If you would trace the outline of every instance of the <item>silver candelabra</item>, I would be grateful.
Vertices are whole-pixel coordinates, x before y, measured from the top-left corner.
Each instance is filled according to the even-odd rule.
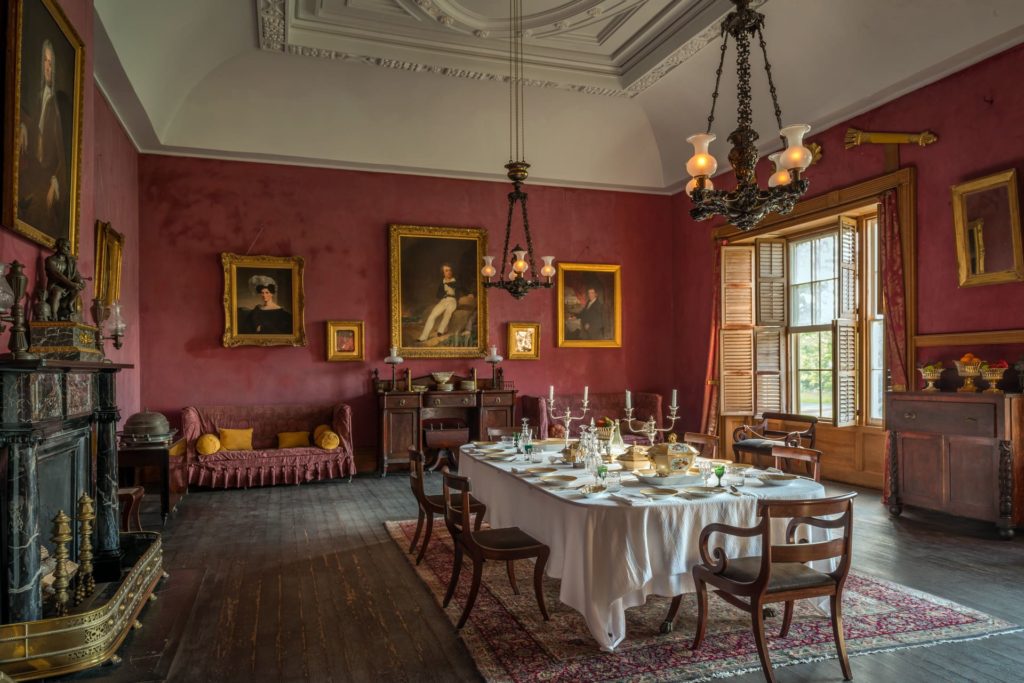
[[[678,406],[672,405],[669,409],[669,413],[667,417],[669,422],[667,427],[663,428],[657,428],[655,419],[652,415],[648,420],[643,422],[634,419],[633,415],[634,409],[628,406],[625,410],[627,425],[632,433],[637,434],[643,434],[649,441],[651,446],[655,445],[655,440],[658,434],[672,431],[677,420],[679,419],[677,415]],[[638,421],[641,425],[639,429],[633,427],[633,423]]]
[[[570,430],[571,422],[583,419],[589,410],[589,400],[585,394],[581,407],[581,413],[573,416],[571,406],[567,403],[564,413],[556,416],[554,396],[550,395],[548,403],[548,407],[549,417],[553,420],[562,422],[565,430],[565,444],[564,446],[566,453],[569,448]]]

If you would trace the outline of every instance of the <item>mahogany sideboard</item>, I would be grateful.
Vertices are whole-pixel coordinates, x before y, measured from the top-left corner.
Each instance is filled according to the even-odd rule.
[[[890,392],[886,399],[886,427],[891,433],[888,471],[886,475],[890,493],[889,510],[892,515],[901,515],[904,504],[970,518],[994,522],[1003,538],[1013,538],[1015,528],[1024,525],[1024,394],[922,392]]]
[[[380,417],[379,431],[378,472],[381,477],[386,476],[389,465],[409,463],[409,446],[423,447],[423,420],[435,418],[459,419],[468,426],[470,439],[486,438],[488,427],[510,428],[514,426],[514,409],[516,390],[509,388],[492,389],[484,387],[474,391],[430,391],[420,392],[402,390],[390,391],[389,382],[378,382],[377,388]]]

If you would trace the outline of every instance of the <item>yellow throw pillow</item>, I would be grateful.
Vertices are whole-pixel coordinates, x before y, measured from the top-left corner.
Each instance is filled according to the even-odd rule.
[[[221,450],[221,441],[216,435],[210,434],[204,434],[196,441],[196,449],[200,456],[204,456],[211,455]]]
[[[284,432],[278,433],[278,448],[283,449],[289,448],[304,447],[310,446],[310,435],[308,431],[299,431],[295,432]]]
[[[340,438],[338,434],[332,431],[323,431],[316,440],[316,444],[321,448],[327,450],[338,448],[340,444]]]
[[[325,424],[321,424],[314,429],[313,435],[313,439],[315,443],[319,438],[322,433],[331,429],[329,425]]]
[[[186,439],[180,439],[172,445],[169,450],[168,453],[170,457],[180,457],[186,454]]]
[[[219,429],[220,443],[224,450],[230,450],[234,451],[241,450],[253,450],[252,442],[253,428],[246,429]]]

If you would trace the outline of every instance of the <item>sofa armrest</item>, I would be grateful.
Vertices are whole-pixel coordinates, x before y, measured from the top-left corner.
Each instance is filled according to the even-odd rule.
[[[185,451],[184,456],[186,468],[189,466],[198,459],[196,448],[196,442],[202,434],[202,424],[201,417],[197,408],[190,406],[183,409],[181,418],[182,422],[182,439],[185,443]]]
[[[340,441],[339,448],[349,454],[354,454],[353,440],[352,435],[352,414],[351,407],[347,404],[339,404],[334,407],[332,419],[332,429],[339,435]]]

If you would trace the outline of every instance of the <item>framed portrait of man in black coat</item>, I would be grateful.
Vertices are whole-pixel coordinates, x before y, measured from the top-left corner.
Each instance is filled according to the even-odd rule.
[[[620,276],[621,266],[606,264],[586,264],[561,262],[558,274],[558,347],[621,347],[621,285]]]

